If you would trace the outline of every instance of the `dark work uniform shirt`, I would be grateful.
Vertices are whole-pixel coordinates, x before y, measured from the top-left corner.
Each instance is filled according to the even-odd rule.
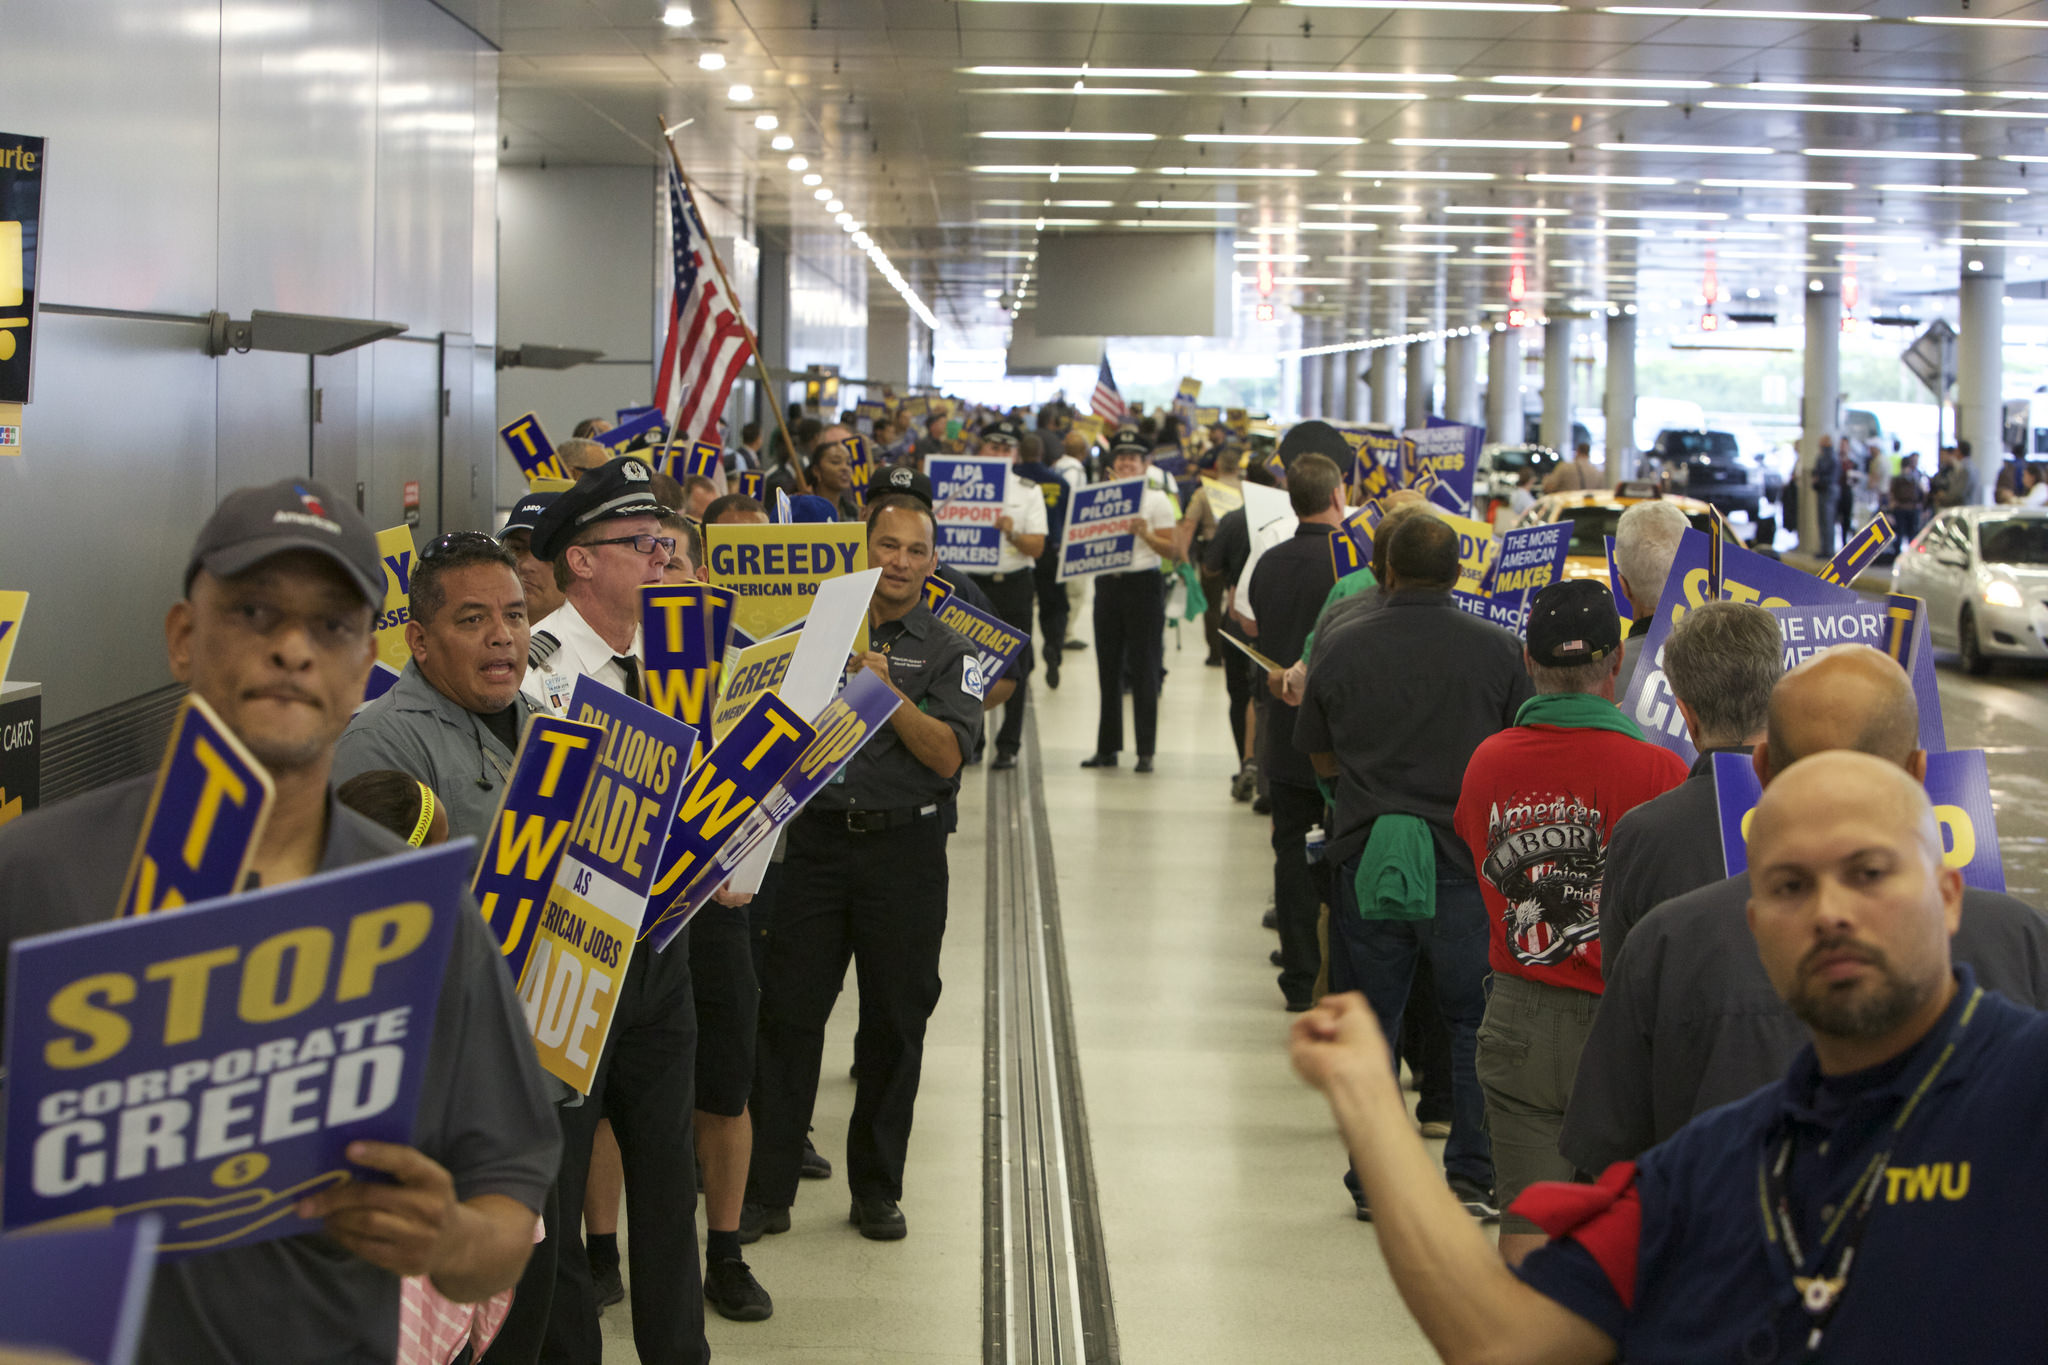
[[[1064,529],[1072,490],[1065,479],[1050,466],[1040,462],[1019,460],[1013,467],[1018,476],[1037,485],[1046,502],[1047,536],[1045,553],[1056,553]]]
[[[1300,524],[1292,537],[1267,551],[1255,566],[1247,591],[1260,632],[1253,642],[1258,651],[1284,668],[1298,661],[1335,578],[1329,539],[1333,527],[1315,522]],[[1270,780],[1313,789],[1317,777],[1307,755],[1293,744],[1297,708],[1278,700],[1260,680],[1253,693],[1258,698],[1260,723],[1265,731],[1266,775]]]
[[[148,1365],[245,1365],[249,1362],[368,1362],[393,1360],[398,1344],[399,1278],[348,1253],[324,1234],[308,1234],[159,1264],[138,1359]],[[413,1144],[451,1172],[457,1199],[499,1193],[538,1212],[560,1164],[560,1133],[531,1041],[495,941],[466,896],[437,1007]],[[108,787],[20,818],[0,831],[0,954],[13,940],[107,920],[116,906],[154,784],[154,773]],[[322,872],[408,851],[402,840],[330,798]]]
[[[933,573],[951,588],[955,596],[980,611],[992,617],[996,615],[995,607],[980,586],[966,573],[942,566]]]
[[[1720,880],[1657,907],[1636,926],[1615,958],[1605,960],[1604,994],[1580,1060],[1560,1136],[1559,1151],[1583,1173],[1595,1174],[1614,1161],[1632,1159],[1708,1109],[1745,1096],[1781,1075],[1807,1038],[1806,1030],[1778,996],[1763,968],[1745,918],[1750,881],[1746,875]],[[1953,961],[1971,966],[1984,986],[2031,1010],[2048,1003],[2048,920],[2014,897],[1965,886],[1961,919],[1951,944]]]
[[[1629,931],[1657,905],[1722,879],[1727,875],[1721,842],[1718,806],[1712,770],[1713,753],[1738,753],[1748,758],[1749,748],[1719,748],[1700,753],[1685,782],[1670,791],[1627,812],[1615,826],[1609,840],[1600,903],[1600,931],[1602,962],[1614,962]]]
[[[965,639],[943,626],[920,604],[898,619],[871,628],[872,648],[888,656],[891,681],[919,710],[943,720],[953,731],[963,757],[971,755],[981,722],[983,699],[966,689],[966,664],[975,652]],[[960,788],[959,774],[943,778],[911,753],[891,724],[887,723],[853,756],[840,776],[813,799],[820,811],[914,809],[951,800]]]
[[[1789,1214],[1809,1256],[1824,1222],[1888,1143],[1898,1114],[1951,1037],[1977,982],[1969,967],[1957,967],[1958,994],[1948,1013],[1901,1059],[1866,1072],[1823,1078],[1809,1045],[1765,1089],[1704,1115],[1642,1158],[1633,1185],[1615,1206],[1528,1257],[1518,1272],[1526,1282],[1609,1334],[1630,1365],[1715,1361],[1805,1362],[1810,1319],[1798,1302],[1782,1244],[1767,1239],[1758,1193],[1760,1162],[1790,1136],[1794,1152],[1787,1184]],[[1987,992],[1891,1152],[1819,1359],[1839,1362],[2039,1361],[2048,1337],[2048,1295],[2041,1292],[2036,1247],[2048,1208],[2048,1172],[2039,1155],[2048,1123],[2048,1019]],[[1631,1261],[1628,1305],[1614,1278]]]
[[[1457,609],[1447,592],[1393,591],[1342,633],[1310,672],[1293,739],[1303,753],[1334,752],[1337,762],[1336,815],[1327,858],[1341,867],[1362,852],[1372,822],[1384,814],[1410,814],[1431,825],[1440,861],[1462,877],[1476,876],[1469,848],[1452,826],[1466,765],[1482,740],[1513,724],[1518,708],[1534,693],[1516,635]]]

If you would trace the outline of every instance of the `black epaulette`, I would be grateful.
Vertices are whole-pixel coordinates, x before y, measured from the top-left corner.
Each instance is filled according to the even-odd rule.
[[[542,667],[550,657],[560,649],[562,643],[550,633],[542,631],[531,635],[528,659],[528,667],[534,669]]]

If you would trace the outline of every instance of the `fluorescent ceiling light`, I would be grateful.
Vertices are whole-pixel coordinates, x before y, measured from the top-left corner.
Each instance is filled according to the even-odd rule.
[[[1135,132],[1114,132],[1003,130],[979,132],[976,136],[985,139],[1096,142],[1148,142],[1157,140],[1155,134]]]
[[[1135,166],[1103,165],[977,165],[969,168],[973,173],[986,174],[1031,176],[1054,175],[1127,175],[1137,173]]]
[[[1304,231],[1347,232],[1375,232],[1380,230],[1378,223],[1350,222],[1313,221],[1297,223],[1298,229]]]
[[[1036,250],[984,250],[981,254],[986,257],[1034,260],[1037,254]]]
[[[1114,208],[1116,200],[1089,200],[1067,199],[1052,200],[1036,199],[989,199],[980,201],[982,205],[992,207],[1020,207],[1035,208],[1046,207],[1069,208]]]
[[[1234,228],[1237,224],[1232,220],[1206,219],[1202,220],[1180,219],[1127,219],[1116,221],[1116,226],[1135,228],[1189,228],[1210,230]]]
[[[1569,95],[1553,96],[1549,95],[1467,94],[1461,99],[1471,102],[1583,106],[1590,107],[1668,108],[1671,101],[1655,99],[1639,99]]]
[[[1523,252],[1526,248],[1519,245],[1512,246],[1489,244],[1474,244],[1469,249],[1475,254],[1511,255]]]
[[[1709,109],[1762,112],[1857,113],[1896,115],[1910,112],[1905,106],[1873,106],[1815,103],[1788,103],[1753,101],[1709,101],[1700,101],[1700,107]]]
[[[1842,243],[1877,243],[1922,244],[1924,238],[1909,234],[1889,234],[1855,233],[1831,234],[1813,233],[1808,240],[1815,242]]]
[[[1491,83],[1556,88],[1587,89],[1620,88],[1682,90],[1711,89],[1715,83],[1703,80],[1681,79],[1579,76],[1501,75],[1488,78]]]
[[[1968,196],[2023,197],[2029,193],[2026,189],[2010,188],[1899,184],[1879,184],[1873,188],[1883,192]]]
[[[706,51],[699,54],[698,63],[700,69],[707,71],[718,71],[724,69],[727,64],[727,60],[723,53],[713,51]]]
[[[821,203],[827,202],[831,200],[833,196],[832,190],[828,187],[820,187],[813,191],[814,199]]]
[[[1409,253],[1442,254],[1454,254],[1460,249],[1456,244],[1440,243],[1395,243],[1387,246],[1385,250]]]
[[[2038,241],[2023,239],[1993,238],[1977,238],[1962,237],[1944,239],[1944,244],[1952,246],[1987,247],[2023,247],[2039,245]]]
[[[1153,200],[1136,202],[1135,208],[1154,210],[1208,210],[1237,211],[1257,207],[1251,203],[1240,201]]]
[[[1342,178],[1380,180],[1483,182],[1496,180],[1496,175],[1488,172],[1460,171],[1388,170],[1345,170],[1337,173]]]
[[[1714,188],[1854,191],[1857,187],[1853,182],[1759,179],[1727,179],[1709,178],[1698,181],[1701,186]]]
[[[817,186],[822,184],[822,176],[814,172],[803,176],[802,183],[807,186]]]
[[[1553,3],[1521,3],[1516,0],[1281,0],[1285,4],[1299,7],[1377,10],[1400,10],[1422,12],[1511,12],[1522,13],[1563,12],[1567,6]]]
[[[771,132],[779,127],[779,119],[774,113],[762,113],[755,118],[754,125],[758,130]]]
[[[1728,213],[1711,211],[1616,209],[1604,209],[1599,211],[1599,217],[1616,219],[1680,221],[1724,221],[1729,217]]]
[[[2048,27],[2048,20],[1973,17],[1961,16],[1916,16],[1908,16],[1908,22],[1954,26],[1999,27],[2040,29]]]
[[[1976,118],[2017,120],[2022,119],[2048,119],[2048,111],[2036,110],[2002,111],[1986,110],[1944,109],[1938,112],[1948,116]]]
[[[1416,204],[1388,203],[1359,204],[1347,203],[1311,203],[1303,206],[1306,210],[1315,211],[1390,214],[1412,213],[1421,211],[1421,206]]]
[[[1271,277],[1271,283],[1276,286],[1291,286],[1306,287],[1347,285],[1354,282],[1345,277],[1277,276]],[[1253,276],[1239,276],[1247,283],[1252,282]]]
[[[1184,94],[1184,92],[1142,87],[1090,87],[1078,81],[1072,86],[978,88],[968,93],[979,94],[1075,96],[1160,96]]]
[[[778,151],[790,151],[795,145],[793,137],[783,134],[775,137],[771,143],[772,149]]]
[[[1237,70],[1227,73],[1231,78],[1249,80],[1289,80],[1312,81],[1443,83],[1453,83],[1461,78],[1450,74],[1376,73],[1333,71],[1276,70]]]
[[[1512,217],[1552,217],[1569,215],[1570,209],[1556,207],[1522,206],[1457,205],[1446,207],[1441,211],[1448,215]]]
[[[1750,20],[1781,20],[1803,22],[1868,22],[1875,16],[1861,14],[1784,10],[1718,9],[1683,7],[1621,6],[1602,6],[1600,12],[1645,17],[1688,18],[1730,18]]]
[[[1255,236],[1283,236],[1291,234],[1296,230],[1294,226],[1285,224],[1266,224],[1247,228],[1248,235]]]
[[[2017,100],[2041,100],[2048,99],[2048,93],[2036,91],[2007,91],[1990,92],[1989,97],[1998,99]]]
[[[808,169],[809,165],[807,158],[801,155],[792,155],[787,162],[787,169],[800,172]]]
[[[1757,81],[1743,84],[1742,88],[1759,91],[1804,94],[1862,94],[1897,97],[1960,97],[1968,93],[1962,89],[1945,87],[1889,86],[1885,85],[1770,82]]]
[[[2039,164],[2040,163],[2048,163],[2048,155],[2009,154],[2003,155],[1998,159],[2006,162]]]
[[[1839,215],[1783,213],[1753,213],[1745,215],[1748,221],[1764,223],[1845,224],[1867,224],[1876,222],[1875,217],[1864,215]]]
[[[1309,254],[1299,253],[1280,253],[1276,254],[1238,254],[1233,257],[1235,263],[1308,263],[1312,258]]]
[[[965,74],[1089,78],[1099,77],[1181,79],[1201,76],[1201,71],[1188,68],[1096,68],[1085,66],[974,66],[965,69]]]
[[[983,217],[975,220],[978,226],[1067,227],[1101,226],[1103,220],[1088,218]]]
[[[1190,143],[1208,143],[1268,146],[1354,146],[1363,144],[1366,139],[1349,136],[1307,135],[1220,134],[1183,134],[1180,140]]]
[[[731,102],[741,104],[749,102],[754,98],[754,91],[750,85],[743,83],[736,83],[729,88],[728,97]]]
[[[1772,155],[1775,149],[1769,147],[1709,144],[1633,143],[1598,143],[1599,150],[1623,152],[1670,153],[1694,155]]]
[[[1671,235],[1678,239],[1717,241],[1728,240],[1750,240],[1779,241],[1779,234],[1766,231],[1750,231],[1735,229],[1682,229],[1673,231]]]
[[[1802,148],[1802,154],[1813,157],[1828,157],[1884,160],[1973,161],[1978,159],[1973,153],[1959,152],[1911,151],[1879,148],[1871,149],[1850,149]]]
[[[1535,140],[1427,138],[1393,138],[1388,140],[1391,145],[1421,147],[1516,150],[1568,150],[1571,144],[1560,141]]]
[[[1319,174],[1315,169],[1255,167],[1226,168],[1164,167],[1158,169],[1157,174],[1187,178],[1228,179],[1243,177],[1288,178],[1313,178]]]
[[[1597,227],[1575,228],[1550,228],[1552,235],[1628,238],[1650,238],[1658,235],[1654,229]]]
[[[1509,227],[1490,225],[1460,224],[1403,223],[1398,226],[1401,232],[1418,233],[1468,235],[1506,235],[1516,230]]]
[[[1959,226],[1965,227],[1988,228],[2015,228],[2022,225],[2016,220],[1960,220]]]
[[[694,23],[694,15],[689,6],[682,4],[672,4],[665,7],[661,16],[661,22],[668,27],[687,27]]]
[[[1523,177],[1525,181],[1539,183],[1628,185],[1639,186],[1669,186],[1677,183],[1674,177],[1557,173],[1529,173]]]
[[[1254,89],[1236,92],[1238,98],[1266,98],[1273,99],[1402,102],[1417,102],[1427,100],[1427,95],[1417,92],[1300,90]]]

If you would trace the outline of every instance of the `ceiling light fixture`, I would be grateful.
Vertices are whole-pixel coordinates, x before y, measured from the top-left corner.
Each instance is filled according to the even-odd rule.
[[[808,159],[801,155],[791,155],[786,164],[787,169],[799,172],[807,170],[809,166]]]
[[[1230,78],[1248,80],[1279,80],[1368,82],[1455,83],[1461,78],[1448,74],[1391,73],[1360,73],[1336,71],[1274,70],[1235,70],[1227,73]]]
[[[2014,188],[1957,186],[1893,183],[1875,185],[1875,189],[1882,192],[1927,194],[1961,196],[2013,197],[2028,196],[2029,190]]]
[[[771,143],[772,149],[778,151],[790,151],[794,146],[794,138],[786,134],[782,134],[775,137]]]
[[[1494,173],[1469,171],[1377,170],[1346,170],[1338,172],[1339,178],[1356,179],[1404,181],[1490,182],[1498,178]]]
[[[1976,17],[1966,16],[1916,16],[1908,16],[1908,22],[1949,26],[1998,27],[2039,29],[2048,28],[2048,20]]]
[[[738,83],[731,86],[728,91],[728,98],[732,103],[744,104],[753,100],[755,93],[751,86],[743,83]]]
[[[1853,182],[1759,179],[1729,179],[1707,178],[1697,182],[1704,187],[1717,188],[1834,191],[1854,191],[1857,187]]]
[[[1620,142],[1598,143],[1598,150],[1620,152],[1664,153],[1692,155],[1774,155],[1775,149],[1769,147],[1733,145]]]
[[[688,27],[694,23],[694,14],[687,4],[670,4],[665,7],[661,15],[661,21],[666,27],[677,28]]]
[[[826,204],[826,211],[835,215],[835,216],[845,211],[843,202],[835,198],[829,200]]]
[[[1939,111],[1942,115],[1959,117],[2014,120],[2029,119],[2039,120],[2048,118],[2048,111],[2038,110],[1990,110],[1944,109]]]
[[[1179,177],[1205,179],[1228,179],[1240,177],[1288,178],[1314,178],[1320,173],[1313,169],[1243,167],[1235,168],[1163,167],[1157,170],[1158,174]]]
[[[1201,144],[1215,143],[1222,144],[1269,146],[1351,146],[1362,145],[1366,139],[1349,136],[1315,135],[1219,134],[1182,134],[1180,141]]]
[[[984,174],[1022,176],[1130,175],[1136,173],[1136,167],[1113,165],[1027,165],[976,165],[969,168],[973,173]]]
[[[771,113],[762,113],[755,118],[754,125],[757,130],[771,132],[779,127],[779,120],[777,116]]]
[[[1079,80],[1070,86],[1020,87],[986,87],[969,90],[971,94],[1074,96],[1161,96],[1182,94],[1182,92],[1156,88],[1134,87],[1092,87]]]
[[[1565,11],[1566,5],[1551,3],[1523,3],[1518,0],[1282,0],[1283,4],[1299,7],[1458,13],[1483,12],[1542,13]]]
[[[1840,215],[1784,213],[1753,213],[1745,215],[1747,221],[1762,223],[1835,224],[1868,224],[1877,221],[1874,217],[1863,215]]]
[[[1137,132],[1094,132],[1063,130],[1057,131],[999,130],[981,132],[975,135],[983,139],[1094,142],[1148,142],[1157,140],[1157,134]]]
[[[1072,227],[1102,226],[1102,220],[1077,218],[1053,218],[1011,217],[1007,218],[979,218],[975,220],[979,226]]]
[[[1427,100],[1428,96],[1418,92],[1302,90],[1282,89],[1253,89],[1236,92],[1238,98],[1402,102],[1418,102]]]
[[[1684,7],[1618,6],[1601,6],[1600,13],[1659,18],[1729,18],[1751,20],[1779,20],[1801,22],[1869,22],[1875,16],[1863,14],[1784,10],[1717,9]]]
[[[807,186],[817,186],[822,184],[822,176],[814,172],[803,176],[802,183]]]
[[[1616,209],[1603,209],[1598,212],[1602,218],[1642,220],[1709,222],[1724,221],[1729,217],[1728,213],[1712,211]]]
[[[1453,254],[1459,250],[1458,245],[1443,243],[1395,243],[1387,246],[1386,250],[1399,252],[1437,254]]]
[[[1555,173],[1530,173],[1523,177],[1526,182],[1541,183],[1650,186],[1669,186],[1678,183],[1674,177]]]
[[[1462,149],[1535,150],[1567,150],[1572,146],[1568,142],[1543,140],[1428,138],[1393,138],[1388,140],[1390,144],[1399,146]]]
[[[1461,97],[1464,101],[1489,103],[1639,108],[1664,108],[1670,106],[1670,100],[1599,97],[1579,95],[1499,94],[1468,94]]]
[[[1686,90],[1711,89],[1715,84],[1707,80],[1587,76],[1499,75],[1488,78],[1490,83],[1557,88],[1587,89],[1624,88],[1643,89]]]
[[[1887,160],[1963,161],[1974,161],[1979,158],[1974,154],[1963,152],[1917,151],[1889,149],[1805,148],[1801,154],[1812,157],[1824,157]]]
[[[715,51],[706,51],[699,54],[698,63],[700,69],[707,71],[716,71],[723,70],[727,64],[727,60],[723,53]]]
[[[1936,98],[1965,96],[1967,92],[1960,88],[1781,82],[1758,82],[1745,83],[1741,88],[1757,91],[1802,94],[1863,94],[1894,97],[1925,97]]]
[[[831,200],[832,196],[832,192],[830,188],[826,187],[820,187],[814,191],[814,199],[822,203]]]
[[[1809,241],[1817,242],[1851,244],[1872,243],[1922,244],[1923,239],[1917,235],[1905,234],[1851,233],[1831,234],[1815,233],[1810,235]]]
[[[1198,77],[1204,73],[1190,68],[1096,68],[1085,66],[975,66],[964,69],[964,74],[1088,78],[1100,77],[1178,79]]]
[[[1242,201],[1153,200],[1136,202],[1134,207],[1150,210],[1201,210],[1238,211],[1256,206]]]
[[[1421,212],[1421,205],[1400,203],[1311,203],[1303,206],[1305,210],[1313,211],[1388,214],[1401,214]]]
[[[1503,226],[1472,224],[1450,224],[1404,223],[1397,226],[1401,232],[1464,235],[1508,235],[1516,230]]]
[[[1814,103],[1746,101],[1700,101],[1700,107],[1719,110],[1763,112],[1836,113],[1857,114],[1861,113],[1895,115],[1909,113],[1906,106],[1872,106]]]
[[[1448,215],[1545,218],[1544,217],[1569,216],[1570,210],[1566,208],[1518,205],[1504,206],[1478,205],[1455,205],[1443,207],[1442,212]]]

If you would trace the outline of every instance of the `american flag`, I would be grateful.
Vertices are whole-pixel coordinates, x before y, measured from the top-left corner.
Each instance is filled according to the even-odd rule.
[[[668,170],[674,285],[654,402],[667,416],[673,441],[713,438],[732,386],[753,355],[742,319],[724,292],[710,258],[708,236],[689,193],[672,165]]]
[[[1126,417],[1128,409],[1115,383],[1109,362],[1105,356],[1101,361],[1095,386],[1091,399],[1091,412],[1112,428],[1118,426]]]

